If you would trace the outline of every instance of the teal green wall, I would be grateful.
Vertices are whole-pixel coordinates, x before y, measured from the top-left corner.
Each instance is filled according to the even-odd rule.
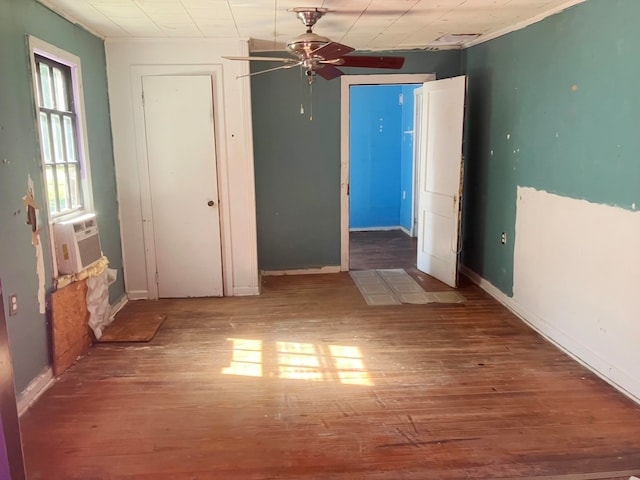
[[[640,3],[636,0],[590,0],[527,28],[471,48],[465,52],[468,81],[463,263],[509,295],[513,287],[513,254],[517,186],[527,186],[561,195],[629,209],[640,204],[640,32],[637,23],[640,13]],[[504,247],[499,240],[501,231],[506,231],[510,241]]]
[[[313,121],[309,121],[309,89],[297,68],[253,76],[251,82],[257,215],[259,268],[267,270],[298,269],[340,265],[340,79],[329,81],[319,78],[313,83]],[[459,75],[462,69],[462,54],[458,51],[426,52],[392,52],[406,57],[405,65],[402,70],[343,69],[349,74],[410,73],[435,73],[439,79]],[[256,70],[269,68],[275,64],[253,62],[252,68]],[[300,114],[300,103],[304,103],[305,115]]]
[[[38,136],[36,128],[26,35],[32,35],[81,57],[94,198],[103,249],[110,261],[110,267],[118,270],[118,281],[110,288],[111,300],[115,301],[124,294],[114,166],[108,104],[105,57],[102,41],[60,17],[33,0],[0,0],[0,246],[0,275],[2,279],[5,309],[8,305],[7,296],[14,293],[18,295],[19,311],[16,316],[7,317],[15,377],[16,389],[19,393],[50,363],[49,330],[46,317],[39,313],[37,294],[36,258],[29,227],[25,223],[25,213],[22,202],[29,174],[35,183],[35,198],[44,207]],[[45,212],[41,212],[43,249],[45,253],[46,280],[47,292],[51,291],[51,265]]]

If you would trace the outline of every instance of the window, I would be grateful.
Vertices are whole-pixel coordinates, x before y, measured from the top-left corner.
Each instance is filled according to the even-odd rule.
[[[77,153],[76,118],[72,94],[71,72],[69,67],[45,58],[39,55],[35,55],[38,83],[39,124],[41,139],[44,174],[50,214],[53,217],[82,208],[82,194],[80,186],[80,167]]]
[[[38,126],[40,137],[44,185],[48,205],[49,219],[53,220],[83,212],[91,207],[91,194],[88,170],[88,158],[86,154],[81,90],[80,63],[79,58],[31,37],[30,39]]]

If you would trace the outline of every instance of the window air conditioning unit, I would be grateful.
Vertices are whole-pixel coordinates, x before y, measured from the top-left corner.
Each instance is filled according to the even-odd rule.
[[[58,222],[53,225],[55,247],[58,270],[59,274],[71,274],[78,273],[95,263],[102,257],[102,253],[97,224],[95,214],[91,213],[66,221]]]

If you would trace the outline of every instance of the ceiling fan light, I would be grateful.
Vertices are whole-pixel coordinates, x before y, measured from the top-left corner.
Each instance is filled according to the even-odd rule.
[[[352,47],[335,42],[326,37],[313,33],[311,28],[321,16],[329,10],[322,8],[312,9],[300,7],[288,10],[295,12],[308,28],[306,32],[289,41],[286,46],[288,52],[298,59],[273,58],[273,61],[284,63],[283,65],[240,76],[252,76],[277,70],[287,69],[300,66],[307,78],[309,85],[313,83],[316,73],[328,81],[344,74],[337,66],[392,69],[401,69],[404,62],[404,57],[388,56],[368,56],[348,55],[356,50]],[[272,57],[265,57],[253,56],[251,57],[223,57],[232,60],[265,61],[272,61]]]
[[[300,35],[287,43],[287,50],[301,59],[309,58],[313,51],[331,42],[328,38],[312,33],[305,33]]]

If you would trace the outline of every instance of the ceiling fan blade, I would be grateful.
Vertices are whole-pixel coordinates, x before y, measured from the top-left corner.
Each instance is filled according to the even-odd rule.
[[[302,63],[301,61],[297,61],[296,63],[287,65],[283,65],[276,67],[255,72],[243,75],[240,75],[235,78],[238,78],[248,77],[283,69],[290,69],[303,64]]]
[[[330,42],[316,49],[311,52],[313,56],[317,56],[321,57],[326,60],[335,59],[354,51],[355,49],[351,47],[334,42]]]
[[[344,61],[340,63],[341,66],[350,67],[376,68],[397,69],[401,69],[405,61],[404,57],[388,56],[354,56],[348,55],[340,58]]]
[[[325,64],[322,67],[315,70],[317,74],[327,80],[331,80],[340,76],[344,73],[336,67],[330,64]]]
[[[294,63],[298,64],[299,60],[291,58],[268,57],[252,56],[247,57],[233,56],[222,56],[222,58],[233,60],[256,61],[280,62],[290,63]]]

